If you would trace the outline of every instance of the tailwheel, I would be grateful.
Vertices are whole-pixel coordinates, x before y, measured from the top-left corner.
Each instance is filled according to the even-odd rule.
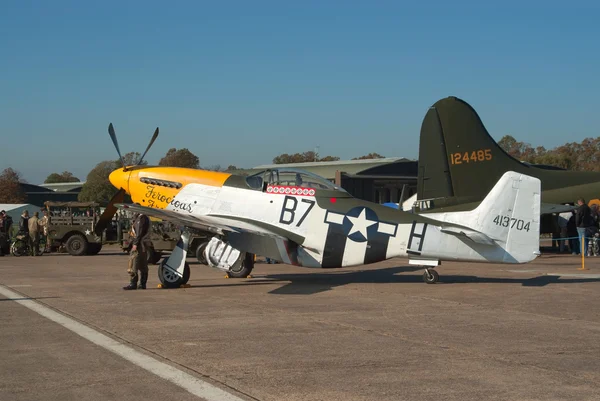
[[[423,279],[425,283],[429,284],[433,284],[438,282],[439,280],[439,274],[433,269],[425,269],[425,271],[423,275]]]
[[[184,267],[183,277],[180,277],[178,273],[165,266],[168,259],[167,257],[160,262],[158,269],[158,276],[161,283],[164,288],[178,288],[182,285],[186,284],[189,280],[190,276],[190,269],[189,265],[186,261]]]

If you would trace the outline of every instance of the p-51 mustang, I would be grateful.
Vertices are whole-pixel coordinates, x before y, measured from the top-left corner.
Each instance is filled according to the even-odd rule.
[[[477,208],[472,211],[418,215],[354,198],[347,192],[321,177],[305,171],[292,169],[270,169],[247,177],[221,172],[171,167],[143,166],[139,164],[158,135],[158,128],[146,151],[135,166],[124,166],[110,173],[110,182],[119,189],[106,210],[103,221],[119,208],[145,214],[210,233],[212,237],[203,247],[204,257],[210,266],[229,272],[250,271],[253,267],[255,253],[289,264],[314,268],[335,268],[368,264],[396,257],[409,257],[409,263],[426,267],[423,277],[426,283],[436,283],[440,277],[434,269],[442,260],[503,263],[527,263],[536,258],[539,254],[540,179],[513,172],[505,173]],[[189,235],[183,229],[181,239],[169,257],[162,260],[158,269],[159,280],[166,287],[178,287],[189,280],[190,270],[186,262]],[[115,134],[111,123],[109,133],[122,160]],[[121,204],[125,193],[130,195],[134,204]]]

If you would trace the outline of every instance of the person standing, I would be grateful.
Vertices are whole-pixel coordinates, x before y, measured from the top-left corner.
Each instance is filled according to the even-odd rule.
[[[562,253],[566,251],[566,246],[567,242],[566,238],[568,237],[568,222],[572,214],[571,212],[563,212],[558,215],[558,225],[560,229],[560,235],[561,239],[559,241],[559,252]],[[564,205],[569,206],[569,203]]]
[[[30,250],[31,248],[31,241],[29,235],[29,225],[28,227],[29,215],[28,210],[24,210],[22,214],[21,215],[19,222],[19,234],[25,236],[25,241],[26,241],[29,248]]]
[[[588,240],[591,232],[594,225],[594,221],[591,215],[591,211],[590,207],[586,204],[584,198],[579,198],[577,202],[579,206],[576,212],[576,224],[578,235],[581,241],[585,241],[579,245],[583,248],[584,256],[588,256],[588,247],[589,249]]]
[[[128,263],[128,272],[130,276],[130,284],[122,288],[125,290],[146,289],[146,285],[148,276],[147,246],[146,242],[150,232],[150,225],[151,223],[149,217],[139,212],[134,218],[134,222],[132,224],[132,232],[133,236],[131,241],[132,246]],[[139,279],[139,287],[138,284],[138,277]]]
[[[48,210],[44,209],[43,210],[43,216],[38,222],[40,227],[41,233],[44,237],[45,241],[45,246],[44,250],[49,253],[51,248],[50,240],[49,235],[49,231],[50,218],[48,214]]]
[[[13,222],[11,216],[7,214],[5,210],[1,210],[0,215],[1,224],[0,231],[0,255],[9,254],[10,252],[11,233],[11,229]]]
[[[40,233],[39,218],[39,213],[35,211],[33,217],[29,218],[28,223],[29,234],[30,242],[30,252],[31,256],[38,256],[39,252]]]

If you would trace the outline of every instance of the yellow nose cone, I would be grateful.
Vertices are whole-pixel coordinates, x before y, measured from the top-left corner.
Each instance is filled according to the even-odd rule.
[[[125,171],[122,169],[116,169],[109,175],[109,179],[112,185],[119,189],[124,189],[129,194],[129,181],[130,171]]]

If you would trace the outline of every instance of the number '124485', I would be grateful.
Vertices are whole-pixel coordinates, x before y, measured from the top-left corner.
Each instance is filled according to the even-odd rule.
[[[487,161],[492,160],[492,156],[491,149],[481,149],[468,152],[458,152],[450,154],[451,164],[457,164],[472,163]]]

